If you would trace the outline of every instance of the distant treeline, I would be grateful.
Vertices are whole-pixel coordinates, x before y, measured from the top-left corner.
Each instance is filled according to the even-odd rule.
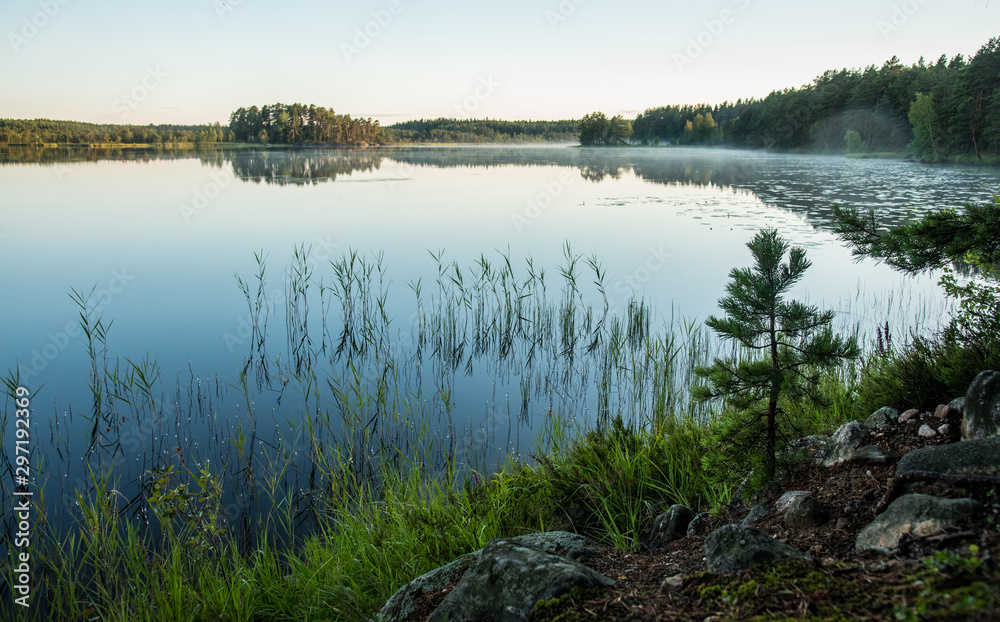
[[[440,118],[431,120],[420,120],[398,123],[388,127],[392,141],[402,143],[507,143],[530,142],[575,142],[578,137],[578,122],[574,120],[546,121],[509,121],[489,119],[455,119]]]
[[[232,142],[234,138],[228,129],[219,124],[186,126],[180,125],[152,125],[144,126],[88,123],[84,122],[41,119],[0,119],[0,144],[21,144],[32,145],[57,143],[64,144],[95,144],[116,145],[143,144]]]
[[[960,156],[1000,155],[1000,38],[993,38],[967,61],[961,54],[949,60],[945,55],[930,65],[921,59],[918,63],[904,67],[895,56],[878,69],[873,65],[861,70],[828,71],[803,88],[773,92],[765,98],[711,106],[668,106],[646,110],[633,121],[634,140],[648,143],[703,144],[791,151],[797,150],[843,152],[901,152],[908,149],[920,159],[934,161]]]
[[[924,160],[1000,158],[1000,37],[993,38],[967,61],[962,55],[904,66],[895,56],[879,68],[830,70],[802,88],[771,92],[767,97],[717,105],[667,106],[646,110],[630,123],[620,116],[608,119],[601,113],[590,114],[581,121],[509,121],[489,119],[438,119],[401,122],[383,129],[377,120],[340,115],[322,106],[297,104],[242,108],[231,113],[228,128],[219,124],[190,126],[168,125],[147,126],[96,124],[68,121],[0,119],[0,144],[140,144],[236,142],[290,144],[483,143],[564,142],[579,140],[583,144],[664,143],[796,151],[864,153],[906,151]]]
[[[239,142],[263,144],[320,144],[341,145],[403,143],[487,143],[576,142],[579,123],[575,120],[547,121],[509,121],[486,119],[443,119],[408,121],[385,128],[376,120],[341,115],[322,106],[279,103],[260,107],[240,108],[231,114],[228,127],[219,124],[191,126],[164,125],[152,126],[99,124],[71,121],[0,119],[0,144],[99,144],[108,145]]]
[[[247,142],[293,144],[307,143],[344,144],[376,144],[388,142],[378,120],[366,119],[354,119],[349,115],[336,114],[332,109],[296,103],[288,105],[278,103],[261,107],[239,108],[230,115],[229,129],[239,142]]]

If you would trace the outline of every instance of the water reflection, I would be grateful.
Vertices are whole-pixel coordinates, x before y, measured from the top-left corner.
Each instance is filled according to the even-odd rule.
[[[920,166],[901,160],[861,160],[830,156],[810,156],[713,149],[651,148],[602,149],[555,147],[493,146],[461,147],[391,147],[367,149],[227,149],[193,150],[171,149],[7,148],[0,153],[3,165],[33,163],[49,165],[106,160],[146,161],[197,157],[205,166],[230,167],[236,178],[249,182],[282,185],[311,185],[347,179],[356,173],[382,173],[370,181],[404,180],[419,168],[565,167],[575,169],[581,178],[594,183],[631,174],[650,184],[708,186],[749,191],[767,205],[802,214],[811,225],[821,229],[831,229],[832,208],[836,203],[876,209],[886,224],[897,224],[923,211],[985,200],[1000,187],[1000,174],[996,170],[948,166]]]

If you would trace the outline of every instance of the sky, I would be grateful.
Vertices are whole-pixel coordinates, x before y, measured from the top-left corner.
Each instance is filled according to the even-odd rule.
[[[647,108],[675,104],[718,103],[765,96],[771,91],[803,86],[828,69],[878,67],[895,54],[905,64],[962,54],[968,57],[1000,32],[1000,1],[976,0],[840,0],[836,3],[793,0],[713,0],[706,2],[615,0],[463,0],[369,0],[354,2],[307,0],[2,0],[0,14],[0,118],[42,118],[119,123],[225,124],[235,108],[281,102],[321,105],[357,117],[372,117],[386,124],[421,118],[567,119],[597,111],[634,117]]]

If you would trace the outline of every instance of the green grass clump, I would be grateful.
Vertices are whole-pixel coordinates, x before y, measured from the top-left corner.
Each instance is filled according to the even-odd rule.
[[[545,467],[554,505],[560,509],[558,513],[573,531],[590,536],[622,550],[639,550],[641,537],[656,515],[672,504],[681,503],[694,508],[718,506],[728,501],[728,489],[719,490],[701,471],[702,448],[707,436],[707,429],[690,419],[668,416],[653,423],[649,430],[628,425],[618,417],[602,427],[587,431],[575,443],[541,459]]]

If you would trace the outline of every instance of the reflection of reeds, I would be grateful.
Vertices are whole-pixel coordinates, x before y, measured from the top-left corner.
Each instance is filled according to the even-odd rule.
[[[616,419],[634,430],[661,427],[672,411],[694,413],[686,397],[691,368],[709,355],[702,329],[691,323],[654,328],[655,311],[644,301],[630,301],[619,317],[609,308],[600,261],[578,255],[567,244],[555,292],[545,271],[527,259],[520,270],[507,252],[463,267],[435,253],[435,287],[411,284],[415,312],[409,325],[394,324],[384,258],[352,252],[319,267],[306,247],[296,248],[284,277],[285,352],[276,355],[267,331],[272,310],[266,297],[267,257],[257,252],[255,275],[236,279],[250,316],[250,343],[243,371],[231,386],[199,378],[192,370],[169,390],[156,361],[149,359],[119,361],[110,354],[109,327],[86,296],[74,291],[90,359],[93,400],[83,469],[66,461],[64,478],[72,503],[40,505],[39,549],[45,561],[37,594],[56,618],[141,619],[137,598],[150,599],[159,619],[183,611],[197,592],[207,617],[223,611],[234,620],[260,616],[261,607],[285,612],[292,603],[259,586],[261,581],[296,591],[326,580],[344,604],[332,617],[350,619],[371,594],[381,594],[435,559],[468,551],[507,529],[500,512],[475,529],[484,516],[475,496],[457,496],[474,467],[485,479],[519,449],[522,427],[543,454],[551,443],[567,443],[572,430],[587,429],[592,411],[601,427]],[[471,406],[491,396],[469,395],[464,376],[489,377],[499,396],[478,424]],[[526,512],[521,500],[537,493],[500,489],[490,511]],[[350,549],[364,531],[380,548],[345,557],[329,548]],[[69,436],[58,434],[54,453],[69,458],[76,449]],[[407,546],[424,553],[394,559],[387,548]],[[281,553],[304,541],[309,548],[293,559]],[[248,582],[257,585],[254,607],[244,604]],[[615,536],[621,544],[633,538],[635,525]],[[664,475],[636,470],[638,479],[660,478]],[[181,541],[198,543],[195,552],[178,546]],[[505,393],[514,402],[504,414]]]

